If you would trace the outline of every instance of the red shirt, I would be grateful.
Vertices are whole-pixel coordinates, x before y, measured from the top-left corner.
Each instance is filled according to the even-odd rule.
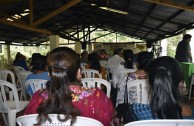
[[[72,95],[73,99],[72,101],[74,106],[80,110],[81,116],[92,118],[97,120],[101,122],[105,126],[109,126],[112,124],[110,124],[112,120],[114,112],[114,109],[111,100],[107,97],[103,91],[98,88],[90,88],[92,89],[85,88],[78,86],[71,86],[70,88],[73,93]],[[29,104],[24,113],[27,114],[35,114],[37,113],[37,109],[42,102],[47,99],[48,95],[48,93],[47,91],[41,92],[39,89],[33,96]]]

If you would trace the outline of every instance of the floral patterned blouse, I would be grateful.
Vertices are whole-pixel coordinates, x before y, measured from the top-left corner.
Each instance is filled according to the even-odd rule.
[[[70,90],[73,92],[72,95],[73,99],[72,101],[74,106],[80,110],[81,116],[87,117],[95,119],[99,121],[105,126],[110,126],[113,118],[114,113],[114,109],[111,101],[106,95],[103,91],[98,88],[86,88],[79,86],[70,86]],[[48,98],[48,91],[44,91],[38,90],[33,96],[31,100],[24,113],[25,114],[33,114],[37,113],[37,109],[42,102]]]

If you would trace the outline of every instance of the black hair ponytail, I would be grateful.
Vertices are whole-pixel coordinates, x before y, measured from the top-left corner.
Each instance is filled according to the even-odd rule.
[[[149,81],[151,86],[151,98],[150,105],[152,109],[155,114],[153,114],[161,119],[177,119],[182,118],[181,114],[182,110],[178,100],[177,99],[174,95],[174,91],[175,89],[172,83],[173,83],[171,76],[171,74],[167,71],[165,67],[158,67],[157,71],[154,73],[150,73]]]

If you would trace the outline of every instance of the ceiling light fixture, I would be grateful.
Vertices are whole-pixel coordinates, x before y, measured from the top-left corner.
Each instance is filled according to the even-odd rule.
[[[100,9],[107,10],[113,12],[120,13],[121,14],[128,15],[128,12],[127,12],[120,10],[115,9],[107,7],[99,7]]]
[[[12,16],[12,18],[16,19],[20,19],[18,17]]]
[[[21,18],[21,16],[17,14],[13,15],[18,18]]]
[[[30,13],[22,13],[19,15],[24,16],[25,16],[29,14]]]
[[[30,10],[29,9],[25,9],[24,12],[29,12]]]
[[[14,20],[10,18],[8,18],[5,20],[12,21]]]
[[[128,15],[128,12],[127,12],[120,10],[115,9],[107,7],[99,7],[100,9],[107,10],[109,11],[118,13]],[[91,6],[98,6],[95,4],[91,3]]]

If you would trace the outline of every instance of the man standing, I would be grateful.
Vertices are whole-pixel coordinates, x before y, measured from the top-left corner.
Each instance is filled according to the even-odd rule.
[[[179,43],[177,47],[176,52],[175,59],[176,59],[180,62],[192,62],[192,55],[191,50],[190,43],[192,36],[189,34],[187,34],[183,36],[183,40],[180,42]]]

